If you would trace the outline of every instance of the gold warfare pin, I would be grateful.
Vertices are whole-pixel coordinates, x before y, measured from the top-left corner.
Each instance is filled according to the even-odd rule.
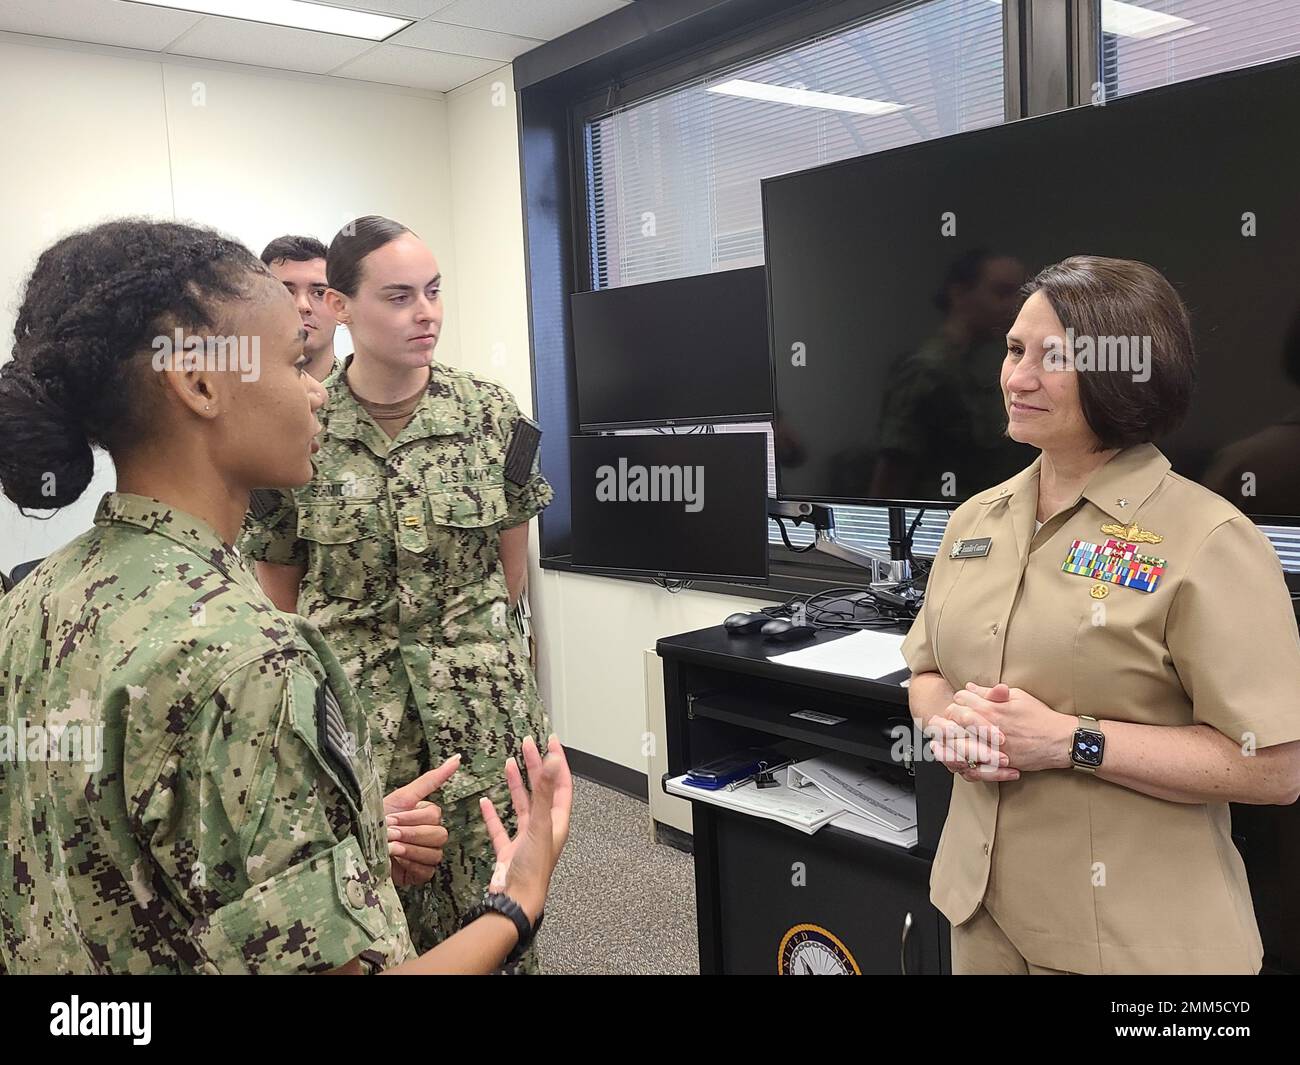
[[[1110,522],[1101,525],[1101,532],[1131,543],[1143,543],[1154,544],[1163,542],[1163,536],[1151,531],[1143,529],[1135,523],[1126,526],[1118,523]]]

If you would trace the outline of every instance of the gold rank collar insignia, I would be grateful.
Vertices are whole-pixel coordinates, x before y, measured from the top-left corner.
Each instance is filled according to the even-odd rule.
[[[1109,522],[1101,525],[1101,532],[1118,538],[1131,543],[1145,543],[1154,544],[1163,542],[1163,536],[1151,531],[1143,529],[1135,523],[1126,526],[1115,522]]]

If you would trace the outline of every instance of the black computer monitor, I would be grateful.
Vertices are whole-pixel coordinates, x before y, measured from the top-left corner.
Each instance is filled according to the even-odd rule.
[[[571,298],[579,424],[584,431],[656,425],[769,421],[773,410],[768,353],[765,273],[762,266],[575,294]]]
[[[1141,260],[1161,270],[1188,304],[1200,366],[1192,407],[1181,429],[1155,441],[1179,473],[1213,488],[1260,522],[1300,520],[1300,99],[1300,61],[1288,60],[874,154],[764,181],[764,216],[775,389],[778,492],[781,499],[951,507],[1028,466],[1039,452],[1008,439],[999,376],[1020,284],[1046,265],[1078,253]]]
[[[767,580],[766,436],[758,433],[678,434],[633,434],[571,437],[572,564],[573,568],[677,579],[718,578],[759,583]]]

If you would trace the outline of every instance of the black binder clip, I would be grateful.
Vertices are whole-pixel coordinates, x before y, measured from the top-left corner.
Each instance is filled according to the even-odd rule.
[[[781,786],[775,775],[775,770],[768,767],[768,763],[761,760],[758,764],[758,772],[755,779],[756,787],[760,789],[777,787]]]

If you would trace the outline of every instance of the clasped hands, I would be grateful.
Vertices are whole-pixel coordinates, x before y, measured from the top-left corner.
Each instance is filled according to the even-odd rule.
[[[931,718],[925,730],[934,758],[956,775],[970,782],[998,782],[1018,780],[1021,773],[1070,766],[1070,742],[1078,722],[1075,716],[1059,713],[1024,690],[999,683],[989,688],[969,682],[964,689],[957,689],[945,710]]]

